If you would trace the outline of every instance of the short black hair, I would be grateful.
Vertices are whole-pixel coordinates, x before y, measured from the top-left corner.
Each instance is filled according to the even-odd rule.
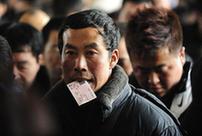
[[[114,49],[118,48],[118,46],[120,38],[120,34],[119,29],[116,25],[112,18],[106,13],[103,11],[101,11],[96,9],[92,9],[90,10],[86,10],[75,13],[67,17],[64,22],[59,32],[58,46],[59,46],[60,53],[62,52],[63,44],[63,35],[64,31],[70,28],[75,29],[79,29],[88,27],[92,27],[98,29],[98,30],[102,36],[106,45],[106,49],[107,49],[112,52]]]
[[[26,51],[24,49],[28,47],[30,48],[30,50],[35,57],[38,58],[39,54],[43,53],[42,52],[42,48],[43,40],[41,33],[33,27],[31,25],[23,23],[14,23],[8,28],[5,34],[5,37],[9,43],[9,44],[11,47],[13,53],[16,52],[22,52]]]

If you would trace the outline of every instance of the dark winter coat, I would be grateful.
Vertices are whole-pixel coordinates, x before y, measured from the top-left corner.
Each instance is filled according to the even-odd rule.
[[[96,94],[97,98],[90,102],[81,106],[78,106],[67,87],[64,81],[61,81],[45,96],[44,101],[48,102],[52,108],[52,112],[55,113],[58,123],[60,129],[61,135],[76,136],[130,136],[180,136],[182,135],[178,127],[171,117],[168,114],[158,107],[152,102],[140,95],[145,94],[146,98],[148,94],[143,90],[138,89],[131,87],[128,83],[128,77],[119,66],[116,66],[109,80]],[[163,105],[152,95],[154,101],[160,105],[165,108],[165,106]]]

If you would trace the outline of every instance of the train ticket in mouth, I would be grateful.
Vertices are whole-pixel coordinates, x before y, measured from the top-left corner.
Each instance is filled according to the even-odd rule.
[[[75,81],[73,82],[72,82],[68,84],[67,85],[68,88],[76,101],[79,106],[91,101],[96,98],[96,96],[94,92],[91,88],[87,81],[77,82],[79,81]]]

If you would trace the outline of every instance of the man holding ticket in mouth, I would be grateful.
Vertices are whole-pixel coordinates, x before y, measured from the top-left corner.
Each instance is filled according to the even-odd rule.
[[[128,77],[122,68],[117,65],[119,57],[119,52],[117,48],[119,42],[120,36],[119,30],[111,18],[104,12],[97,10],[85,10],[73,14],[67,17],[63,24],[59,33],[59,40],[58,44],[61,56],[63,75],[63,80],[59,81],[49,92],[45,97],[44,100],[50,104],[52,112],[54,113],[58,123],[60,135],[75,136],[125,136],[181,136],[182,134],[181,128],[178,122],[161,102],[157,98],[143,90],[132,87],[128,82]]]

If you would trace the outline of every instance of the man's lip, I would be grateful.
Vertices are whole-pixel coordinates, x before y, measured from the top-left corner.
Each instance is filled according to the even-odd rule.
[[[159,87],[153,87],[155,86],[149,88],[152,90],[159,90],[163,88]]]
[[[82,82],[83,81],[92,82],[92,80],[91,79],[83,78],[76,78],[72,80],[75,81]]]

